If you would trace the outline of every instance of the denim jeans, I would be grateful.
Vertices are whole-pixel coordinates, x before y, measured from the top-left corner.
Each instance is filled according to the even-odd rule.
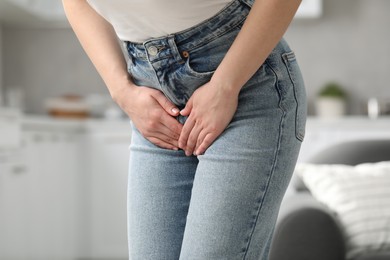
[[[130,259],[135,260],[204,260],[267,259],[272,236],[280,204],[291,177],[304,136],[306,113],[306,101],[303,80],[294,54],[282,39],[259,69],[240,91],[237,111],[228,126],[203,155],[186,157],[184,152],[159,148],[144,138],[133,125],[130,153],[128,191],[128,238]],[[160,90],[181,109],[196,89],[209,81],[240,29],[250,9],[250,5],[242,0],[235,0],[215,16],[188,30],[164,37],[151,39],[143,43],[124,42],[129,55],[128,69],[135,83]],[[186,118],[178,117],[179,122],[184,123]]]

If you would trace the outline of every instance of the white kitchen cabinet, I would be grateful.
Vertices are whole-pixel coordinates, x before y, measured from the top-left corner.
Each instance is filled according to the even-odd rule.
[[[75,259],[78,253],[77,243],[80,208],[78,203],[80,191],[80,184],[78,180],[79,166],[79,135],[72,132],[37,130],[33,131],[23,131],[21,147],[10,152],[3,162],[0,177],[0,260],[66,260]]]
[[[0,84],[0,152],[14,148],[20,147],[21,134],[20,113],[17,109],[13,109],[1,107],[1,81]]]
[[[24,117],[22,121],[22,147],[0,151],[0,260],[65,260],[88,259],[128,259],[127,246],[126,201],[128,160],[131,131],[129,122],[96,120],[55,120],[44,117]]]
[[[10,150],[6,152],[3,151],[0,156],[0,259],[27,259],[28,253],[25,249],[26,245],[28,245],[28,239],[25,234],[28,227],[26,219],[28,215],[28,210],[26,206],[26,203],[29,199],[25,192],[29,184],[30,179],[28,175],[23,176],[25,172],[25,165],[21,163],[21,150]]]
[[[88,210],[89,208],[88,226],[89,234],[86,240],[89,244],[85,246],[88,250],[87,257],[94,259],[128,259],[127,236],[127,211],[126,207],[127,195],[127,175],[129,151],[130,140],[131,138],[130,125],[121,123],[118,128],[112,127],[115,130],[103,129],[102,125],[95,125],[90,127],[87,136],[87,169],[90,187]]]

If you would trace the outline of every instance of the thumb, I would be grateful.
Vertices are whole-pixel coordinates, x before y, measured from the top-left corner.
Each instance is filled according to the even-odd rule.
[[[191,112],[193,105],[192,98],[190,98],[187,103],[184,109],[181,110],[180,113],[182,116],[189,116],[189,115]]]
[[[157,93],[153,95],[156,100],[165,111],[172,116],[178,116],[180,111],[173,103],[169,101],[167,97],[166,97],[160,92]]]

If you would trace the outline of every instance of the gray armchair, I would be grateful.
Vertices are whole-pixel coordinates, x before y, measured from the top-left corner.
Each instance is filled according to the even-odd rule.
[[[315,200],[303,183],[297,176],[293,176],[291,186],[297,192],[292,195],[285,198],[282,204],[271,247],[270,257],[269,260],[345,260],[345,245],[343,236],[339,223],[333,213],[324,205]],[[336,145],[324,150],[311,158],[310,163],[321,164],[341,164],[354,165],[366,162],[373,162],[386,161],[390,160],[390,140],[364,140],[360,141],[347,142]],[[390,251],[357,258],[353,260],[390,260]]]

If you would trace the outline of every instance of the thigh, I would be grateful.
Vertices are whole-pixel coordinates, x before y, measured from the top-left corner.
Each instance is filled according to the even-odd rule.
[[[297,111],[298,106],[295,87],[288,75],[286,66],[282,67],[282,71],[274,71],[272,65],[265,64],[240,92],[239,105],[233,120],[225,131],[202,156],[198,156],[199,162],[194,181],[192,194],[180,259],[226,259],[230,260],[241,259],[266,259],[272,235],[280,204],[294,169],[301,142],[297,135]],[[280,79],[279,72],[285,75],[285,79]]]
[[[153,259],[169,260],[178,259],[179,257],[189,204],[195,170],[198,162],[195,157],[186,157],[182,151],[174,151],[158,148],[147,140],[133,127],[133,131],[130,156],[128,187],[128,227],[129,251],[130,259],[135,260]]]

